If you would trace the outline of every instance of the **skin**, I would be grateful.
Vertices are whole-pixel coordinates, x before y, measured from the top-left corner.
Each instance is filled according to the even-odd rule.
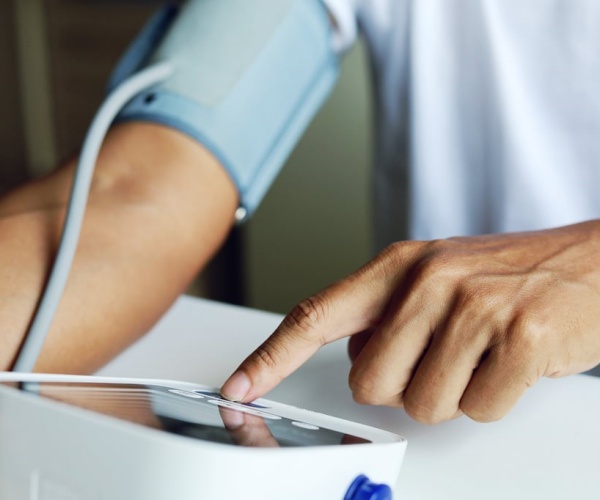
[[[437,423],[464,413],[482,423],[502,418],[540,377],[556,377],[580,372],[600,363],[600,221],[589,222],[540,232],[394,244],[357,272],[299,304],[264,344],[253,352],[221,389],[226,398],[247,402],[263,395],[310,358],[324,344],[350,336],[349,350],[353,363],[349,382],[355,398],[360,403],[401,407],[420,422]],[[152,124],[132,123],[113,128],[104,144],[91,191],[82,237],[69,283],[35,371],[90,374],[145,333],[164,313],[223,242],[233,222],[238,200],[234,185],[217,161],[202,147],[178,132]],[[0,293],[0,323],[5,326],[0,339],[0,370],[10,370],[33,315],[56,251],[75,163],[70,161],[49,176],[22,187],[0,198]]]
[[[72,271],[56,317],[36,367],[40,372],[92,373],[146,332],[157,321],[221,245],[233,223],[238,200],[234,185],[217,161],[194,141],[170,129],[150,124],[132,123],[113,128],[105,141],[96,169],[80,242]],[[0,340],[0,370],[10,369],[35,311],[57,248],[75,163],[69,162],[48,176],[22,187],[0,198],[0,315],[3,330]]]
[[[465,414],[476,421],[488,422],[500,419],[510,411],[526,390],[542,377],[560,377],[590,369],[600,362],[600,221],[589,222],[545,231],[421,242],[403,242],[392,245],[360,270],[301,303],[288,314],[273,335],[245,360],[222,388],[222,394],[229,399],[248,402],[265,394],[310,358],[322,345],[350,336],[349,351],[352,362],[349,383],[355,400],[360,403],[404,408],[414,419],[427,424],[434,424]]]

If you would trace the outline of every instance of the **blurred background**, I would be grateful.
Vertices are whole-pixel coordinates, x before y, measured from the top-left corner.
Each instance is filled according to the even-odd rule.
[[[329,101],[306,134],[253,219],[234,233],[221,253],[190,289],[191,294],[284,313],[300,300],[362,265],[371,255],[370,171],[372,134],[368,67],[363,46],[359,43],[344,61],[342,78]],[[103,99],[105,82],[119,57],[147,19],[162,2],[158,0],[0,0],[0,169],[0,189],[5,190],[32,177],[42,175],[77,153],[91,118]]]

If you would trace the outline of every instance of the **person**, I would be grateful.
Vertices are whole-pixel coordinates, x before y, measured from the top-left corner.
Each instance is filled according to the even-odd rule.
[[[223,396],[244,402],[263,395],[304,362],[323,344],[348,336],[352,366],[349,383],[357,402],[402,407],[414,418],[425,423],[436,423],[463,414],[482,422],[504,417],[525,390],[543,376],[561,376],[589,369],[600,362],[600,271],[597,254],[600,247],[600,200],[596,192],[600,179],[600,103],[594,82],[600,81],[600,62],[593,48],[598,46],[600,9],[593,0],[534,0],[525,5],[513,0],[468,1],[460,0],[327,0],[339,49],[352,45],[359,24],[369,43],[376,81],[379,138],[376,175],[380,254],[360,270],[296,306],[270,338],[244,361],[222,388]],[[235,187],[216,159],[199,144],[167,127],[133,122],[112,128],[98,163],[82,239],[68,286],[36,371],[92,372],[146,331],[156,321],[220,245],[233,222],[238,200]],[[0,358],[1,368],[10,368],[36,305],[55,250],[74,164],[70,162],[48,177],[22,187],[0,199],[0,257],[4,290],[0,315],[6,326]],[[398,242],[404,224],[400,217],[409,203],[411,240]]]
[[[349,352],[353,363],[349,379],[354,398],[361,403],[401,407],[420,422],[437,423],[463,414],[485,423],[505,416],[525,391],[541,377],[557,377],[588,370],[600,362],[600,116],[600,56],[600,4],[591,0],[478,1],[462,0],[330,0],[343,44],[353,43],[357,19],[367,39],[375,74],[379,139],[375,177],[378,243],[385,250],[365,267],[298,305],[269,339],[252,354],[222,388],[223,396],[244,402],[263,395],[302,364],[323,344],[350,336]],[[402,236],[404,206],[409,205],[411,241],[396,243]]]

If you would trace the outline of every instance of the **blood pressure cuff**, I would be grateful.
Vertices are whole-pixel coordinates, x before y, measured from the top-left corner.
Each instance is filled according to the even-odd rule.
[[[109,85],[115,87],[133,73],[146,66],[159,62],[170,61],[175,71],[167,81],[137,96],[121,112],[118,120],[138,120],[155,122],[177,129],[198,141],[210,150],[228,171],[239,191],[241,207],[237,214],[249,215],[254,212],[293,148],[334,85],[339,72],[338,58],[332,47],[332,34],[327,11],[321,0],[190,0],[180,8],[169,7],[153,18],[125,55],[116,69]]]

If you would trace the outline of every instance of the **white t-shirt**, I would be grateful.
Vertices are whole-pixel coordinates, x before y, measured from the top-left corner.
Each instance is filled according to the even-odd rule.
[[[337,45],[348,48],[353,42],[359,25],[371,50],[378,101],[378,143],[375,178],[378,246],[409,236],[418,239],[547,228],[600,217],[600,0],[327,0],[339,27]]]

